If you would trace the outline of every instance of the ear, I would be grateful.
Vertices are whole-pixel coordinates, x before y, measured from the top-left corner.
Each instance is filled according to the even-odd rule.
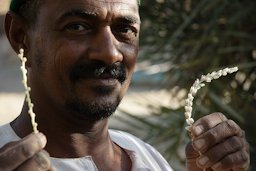
[[[20,49],[23,48],[25,51],[25,55],[26,55],[29,48],[28,37],[27,38],[28,30],[28,25],[25,19],[22,17],[12,12],[8,12],[6,15],[5,20],[5,31],[8,39],[14,51],[18,54]],[[30,66],[30,61],[28,58],[26,65],[29,66]]]

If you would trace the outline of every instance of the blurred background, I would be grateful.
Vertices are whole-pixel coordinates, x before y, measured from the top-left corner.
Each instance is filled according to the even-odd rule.
[[[135,74],[129,91],[115,115],[111,120],[111,127],[128,131],[140,137],[157,148],[177,171],[184,171],[184,146],[190,140],[185,130],[184,107],[184,100],[190,87],[195,79],[206,73],[222,68],[236,66],[240,68],[239,72],[219,79],[200,90],[194,102],[193,118],[197,118],[216,111],[221,112],[237,122],[246,132],[247,139],[250,143],[251,157],[251,166],[250,171],[256,170],[256,123],[256,68],[256,0],[251,0],[141,0],[140,14],[142,19],[141,42],[141,49]],[[19,63],[4,34],[3,25],[4,15],[8,7],[9,0],[0,0],[0,109],[0,124],[8,122],[18,115],[22,105],[24,96],[24,90],[20,82],[21,76],[19,69]]]

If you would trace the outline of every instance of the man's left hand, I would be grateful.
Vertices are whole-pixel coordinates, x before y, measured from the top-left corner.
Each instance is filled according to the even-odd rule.
[[[198,120],[194,123],[191,132],[192,137],[192,142],[188,144],[186,148],[187,168],[188,171],[201,171],[204,169],[218,171],[245,171],[249,166],[249,146],[245,138],[244,131],[233,121],[226,118],[223,114],[219,113],[214,113]]]

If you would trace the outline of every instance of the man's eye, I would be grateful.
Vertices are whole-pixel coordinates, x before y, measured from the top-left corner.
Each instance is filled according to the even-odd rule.
[[[120,32],[125,33],[133,33],[133,30],[129,29],[131,28],[125,27],[124,28],[120,28]]]
[[[137,31],[136,30],[129,27],[123,27],[125,28],[120,28],[120,32],[124,34],[133,34],[135,37],[137,35]]]
[[[67,25],[65,29],[68,31],[75,32],[80,32],[89,31],[90,29],[90,27],[88,25],[84,24],[70,24],[68,25]]]
[[[122,26],[118,26],[113,30],[116,35],[117,33],[117,36],[120,36],[122,38],[131,40],[137,37],[137,32],[136,28],[133,28],[132,26],[120,25]]]

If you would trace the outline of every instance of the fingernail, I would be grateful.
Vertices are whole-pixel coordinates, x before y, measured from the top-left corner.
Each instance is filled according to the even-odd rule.
[[[204,130],[202,125],[199,125],[195,127],[194,130],[195,135],[198,136],[203,133],[203,129]]]
[[[36,161],[37,162],[39,167],[43,170],[48,170],[50,167],[50,162],[48,157],[49,157],[44,151],[40,151],[42,152],[37,153],[35,157]]]
[[[42,149],[43,148],[44,148],[47,142],[47,140],[45,136],[46,135],[41,134],[43,133],[38,133],[37,136],[39,137]]]
[[[198,160],[198,162],[201,166],[205,166],[208,161],[209,161],[208,157],[205,156],[201,158]]]
[[[221,163],[219,162],[215,164],[211,167],[213,168],[211,169],[216,170],[221,166]]]
[[[202,149],[202,148],[205,144],[205,140],[203,139],[198,139],[197,141],[196,139],[193,143],[195,147],[199,150]]]

